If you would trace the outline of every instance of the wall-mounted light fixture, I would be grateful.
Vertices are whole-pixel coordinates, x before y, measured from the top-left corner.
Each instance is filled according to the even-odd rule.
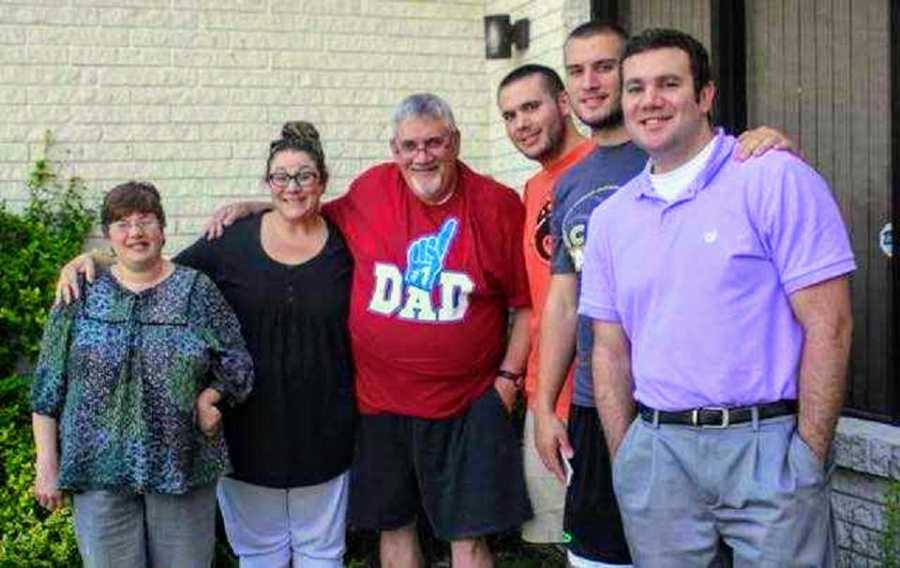
[[[487,59],[503,59],[510,58],[512,54],[512,45],[515,45],[516,49],[520,51],[527,49],[529,44],[529,20],[525,18],[519,20],[512,24],[509,14],[489,15],[484,18],[485,28],[485,54]]]

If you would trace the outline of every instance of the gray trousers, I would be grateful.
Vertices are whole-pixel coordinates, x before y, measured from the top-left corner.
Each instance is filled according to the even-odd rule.
[[[677,425],[654,425],[637,418],[631,425],[613,461],[613,482],[634,564],[638,567],[692,568],[712,565],[720,536],[734,551],[734,568],[765,567],[779,568],[794,567],[827,568],[834,566],[836,554],[829,481],[834,467],[831,459],[825,468],[797,433],[795,416],[786,416],[717,429],[706,429]]]
[[[75,531],[80,553],[86,568],[208,568],[212,563],[215,541],[215,487],[211,485],[180,495],[143,494],[139,495],[106,491],[90,491],[74,495],[73,502]]]

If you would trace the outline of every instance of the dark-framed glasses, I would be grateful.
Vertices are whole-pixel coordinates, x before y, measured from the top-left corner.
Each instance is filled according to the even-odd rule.
[[[308,188],[314,185],[319,179],[319,175],[315,171],[303,170],[292,175],[285,172],[272,173],[267,176],[267,180],[270,185],[279,189],[287,189],[292,179],[299,188]]]

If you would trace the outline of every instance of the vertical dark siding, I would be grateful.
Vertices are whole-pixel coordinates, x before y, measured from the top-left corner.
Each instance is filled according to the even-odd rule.
[[[878,248],[878,233],[892,215],[891,182],[890,6],[888,0],[752,0],[748,10],[748,115],[750,125],[768,124],[782,129],[798,142],[807,160],[829,181],[850,230],[859,268],[852,281],[855,325],[848,407],[849,411],[883,419],[897,418],[896,354],[893,325],[895,302],[890,260]]]

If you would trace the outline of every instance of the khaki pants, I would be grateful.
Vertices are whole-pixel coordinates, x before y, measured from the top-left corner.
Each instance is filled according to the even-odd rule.
[[[563,524],[566,488],[544,465],[539,456],[535,446],[534,429],[535,429],[533,412],[529,409],[526,414],[523,438],[523,459],[527,492],[533,508],[534,517],[523,524],[521,530],[522,539],[527,542],[539,544],[563,542]]]

